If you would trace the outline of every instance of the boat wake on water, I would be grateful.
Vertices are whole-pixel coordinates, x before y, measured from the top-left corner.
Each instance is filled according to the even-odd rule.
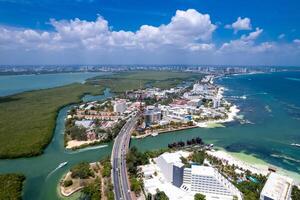
[[[59,169],[63,167],[69,163],[67,162],[63,162],[61,163],[52,171],[47,175],[46,179],[47,179],[55,172]]]
[[[81,149],[80,149],[73,151],[74,150],[70,151],[67,151],[68,154],[74,154],[83,152],[92,150],[104,148],[109,146],[107,145],[100,145],[98,146],[94,146],[88,147]]]

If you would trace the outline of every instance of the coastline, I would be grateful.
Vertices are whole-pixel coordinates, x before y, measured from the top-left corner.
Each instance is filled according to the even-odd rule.
[[[293,178],[296,183],[300,184],[300,174],[299,174],[295,172],[286,170],[277,166],[271,164],[261,159],[255,157],[255,156],[243,153],[239,153],[229,152],[222,148],[218,148],[218,150],[212,151],[207,151],[208,154],[218,158],[222,160],[224,160],[228,161],[228,164],[233,164],[242,168],[246,170],[248,170],[254,173],[262,174],[263,175],[267,175],[269,172],[268,168],[270,167],[275,168],[277,173]]]
[[[223,126],[222,123],[230,122],[235,120],[236,117],[240,110],[238,109],[236,105],[232,105],[234,106],[231,106],[229,111],[228,116],[226,119],[212,120],[207,121],[203,122],[199,122],[197,123],[197,127],[204,128],[208,128],[221,127]]]
[[[66,147],[64,147],[68,150],[77,149],[83,146],[87,146],[85,145],[91,146],[95,143],[99,144],[98,143],[102,141],[100,140],[94,140],[84,141],[70,140],[69,142],[68,140]]]
[[[142,139],[149,136],[154,136],[154,137],[158,135],[159,134],[161,134],[166,133],[179,131],[184,130],[196,128],[198,128],[198,126],[190,126],[188,127],[183,127],[175,129],[159,130],[160,131],[150,132],[142,135],[136,136],[131,136],[132,139]]]

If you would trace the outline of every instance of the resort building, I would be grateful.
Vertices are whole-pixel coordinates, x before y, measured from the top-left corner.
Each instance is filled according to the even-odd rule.
[[[157,107],[152,106],[148,106],[144,113],[145,121],[146,125],[149,126],[153,124],[154,123],[159,123],[159,122],[162,118],[162,116],[161,109]]]
[[[122,99],[121,99],[119,100],[118,100],[114,102],[114,107],[113,105],[114,112],[121,113],[121,114],[125,111],[127,107],[126,104],[126,100]]]
[[[155,161],[163,174],[164,174],[165,179],[169,182],[178,187],[180,187],[182,184],[183,177],[184,165],[181,160],[180,158],[182,157],[186,157],[188,154],[184,153],[180,151],[181,152],[172,153],[168,153],[168,152],[163,154],[157,158],[156,157]]]
[[[205,195],[207,200],[232,200],[234,196],[240,200],[242,199],[242,195],[237,188],[224,177],[216,170],[212,167],[191,165],[191,167],[186,167],[182,162],[182,158],[187,158],[191,153],[183,151],[178,151],[173,153],[165,153],[156,158],[147,165],[141,166],[141,169],[144,174],[144,182],[145,192],[154,195],[156,194],[157,190],[164,191],[170,200],[193,200],[196,193],[201,193]]]
[[[293,179],[290,178],[279,174],[277,173],[271,173],[269,176],[267,181],[260,195],[260,200],[290,200],[292,187],[293,183]]]
[[[184,168],[183,185],[180,187],[184,190],[207,195],[211,195],[218,196],[222,199],[229,199],[235,196],[239,199],[242,199],[242,196],[238,189],[224,177],[215,169],[213,167],[205,166],[192,165],[191,168]]]

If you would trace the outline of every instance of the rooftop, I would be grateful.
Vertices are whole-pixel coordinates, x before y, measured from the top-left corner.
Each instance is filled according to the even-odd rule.
[[[178,166],[182,166],[183,164],[181,160],[181,157],[188,157],[190,153],[182,151],[176,151],[178,152],[171,153],[167,152],[161,155],[160,157],[161,157],[168,163],[173,163],[173,164]]]
[[[191,173],[195,175],[206,176],[214,176],[215,172],[213,167],[204,166],[192,165],[191,169]]]
[[[289,195],[289,190],[291,189],[293,181],[294,180],[290,178],[279,174],[277,173],[271,173],[269,176],[267,181],[261,193],[261,195],[263,195],[276,200],[287,200]]]

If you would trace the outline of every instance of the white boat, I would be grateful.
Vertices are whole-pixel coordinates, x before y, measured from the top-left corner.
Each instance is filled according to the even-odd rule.
[[[155,132],[150,135],[154,137],[158,135],[158,132]]]
[[[62,164],[61,162],[57,168],[60,168],[68,164],[68,162],[63,162]]]

